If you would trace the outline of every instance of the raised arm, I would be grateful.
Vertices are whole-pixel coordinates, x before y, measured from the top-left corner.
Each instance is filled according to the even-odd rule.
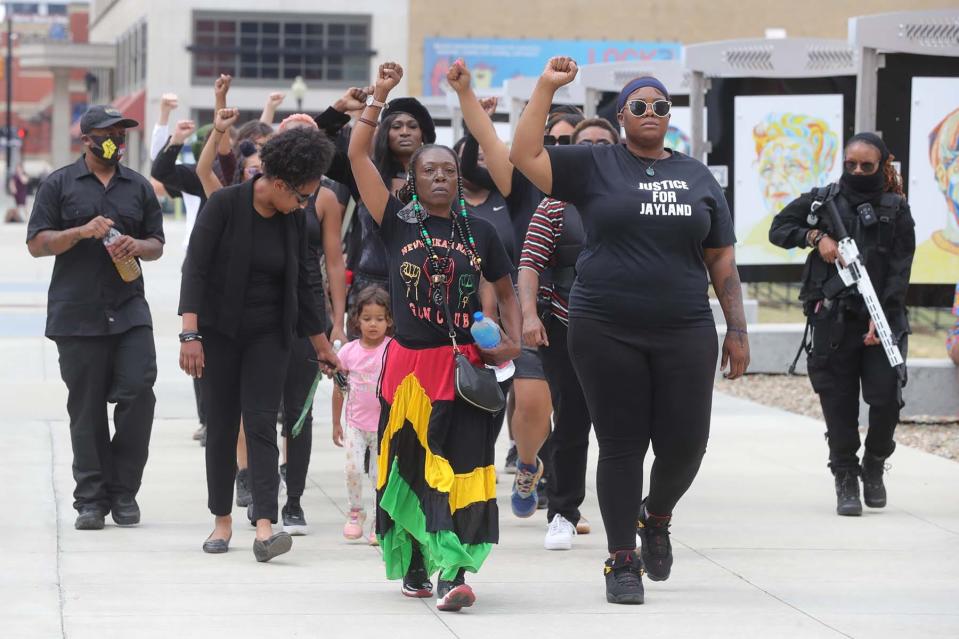
[[[351,135],[348,153],[353,175],[360,197],[376,223],[380,226],[390,195],[388,188],[384,183],[370,156],[370,148],[380,112],[380,107],[368,104],[361,115]],[[403,70],[398,63],[388,62],[380,65],[374,87],[373,96],[376,101],[382,103],[386,101],[390,92],[402,80]]]
[[[521,116],[515,132],[509,158],[516,167],[538,188],[546,194],[552,193],[553,175],[549,157],[543,146],[543,124],[547,119],[554,94],[559,87],[572,82],[578,71],[576,63],[571,57],[557,56],[548,61]]]
[[[260,121],[270,125],[272,125],[275,119],[276,111],[285,99],[285,94],[280,92],[274,92],[269,94],[260,117]]]
[[[237,120],[239,113],[238,109],[224,108],[216,111],[213,127],[208,136],[196,166],[196,173],[202,184],[207,197],[222,188],[222,184],[214,172],[213,167],[217,150],[222,138],[226,136],[230,126]]]
[[[178,103],[178,99],[176,95],[171,93],[166,93],[161,96],[160,110],[160,115],[157,123],[154,127],[150,148],[150,157],[151,161],[155,160],[166,144],[169,136],[169,119],[171,112],[177,108]]]
[[[484,153],[487,167],[498,190],[505,197],[509,195],[512,185],[513,166],[509,158],[509,150],[505,143],[498,138],[491,117],[472,90],[470,74],[462,60],[457,60],[448,70],[447,79],[452,88],[456,91],[466,125],[470,132],[477,140]],[[495,110],[495,97],[489,105]]]

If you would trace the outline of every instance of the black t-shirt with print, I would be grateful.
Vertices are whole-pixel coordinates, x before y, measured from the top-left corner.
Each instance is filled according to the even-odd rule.
[[[547,146],[552,168],[553,198],[574,203],[582,215],[588,241],[577,263],[577,278],[570,297],[570,316],[602,320],[630,327],[707,326],[715,325],[708,301],[708,279],[703,257],[703,248],[718,248],[736,244],[732,221],[722,190],[705,165],[679,151],[655,163],[653,177],[646,174],[650,161],[637,158],[623,144],[611,146]]]
[[[427,348],[451,344],[442,305],[435,305],[429,269],[429,257],[410,207],[406,207],[392,196],[387,204],[379,230],[386,249],[396,340],[406,348]],[[433,244],[440,257],[450,256],[452,264],[446,278],[445,289],[459,344],[473,343],[469,328],[473,322],[473,313],[482,309],[479,298],[480,273],[473,267],[458,234],[450,241],[453,225],[451,220],[427,215],[423,223],[433,240]],[[481,263],[481,274],[487,281],[494,282],[512,273],[513,266],[492,225],[480,218],[470,218],[470,224]]]

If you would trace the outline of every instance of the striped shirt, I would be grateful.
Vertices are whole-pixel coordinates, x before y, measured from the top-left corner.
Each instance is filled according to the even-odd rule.
[[[546,197],[542,200],[532,217],[527,231],[520,258],[519,269],[529,269],[540,275],[552,264],[557,243],[563,232],[565,202]],[[568,325],[568,300],[560,295],[551,284],[539,286],[539,298],[550,299],[553,315],[563,323]]]

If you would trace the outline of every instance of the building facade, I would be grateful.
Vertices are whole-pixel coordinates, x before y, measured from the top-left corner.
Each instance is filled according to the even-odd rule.
[[[241,110],[241,121],[258,117],[270,92],[282,91],[288,94],[277,117],[297,111],[297,103],[289,91],[295,76],[302,76],[307,86],[301,109],[311,114],[325,108],[351,86],[370,85],[377,65],[386,60],[406,60],[408,56],[407,2],[370,0],[285,0],[280,8],[265,9],[264,3],[251,0],[233,0],[229,3],[213,0],[94,0],[91,6],[90,41],[117,44],[117,69],[96,73],[95,102],[122,101],[133,104],[142,100],[142,118],[148,129],[157,121],[161,94],[170,92],[179,95],[179,108],[171,119],[196,119],[201,125],[212,120],[213,82],[221,72],[234,76],[228,104]],[[144,145],[131,150],[131,164],[142,167],[146,161]]]

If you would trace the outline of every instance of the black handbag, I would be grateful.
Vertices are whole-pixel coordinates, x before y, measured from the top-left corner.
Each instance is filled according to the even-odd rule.
[[[455,329],[453,323],[447,300],[444,299],[444,311],[455,359],[454,386],[457,395],[466,402],[475,407],[491,413],[497,413],[503,410],[506,404],[506,399],[492,369],[474,366],[469,360],[459,349],[456,339]]]

